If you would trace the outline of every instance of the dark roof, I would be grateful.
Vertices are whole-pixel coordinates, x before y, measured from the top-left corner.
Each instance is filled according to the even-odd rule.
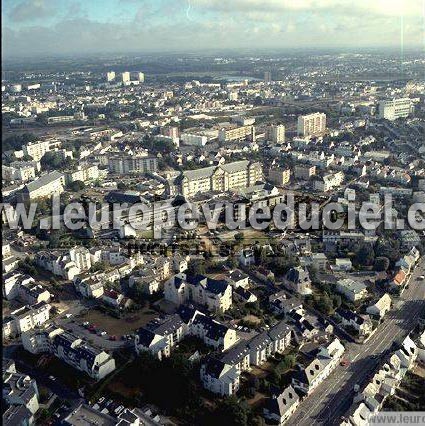
[[[280,339],[281,338],[289,333],[291,333],[292,329],[291,327],[287,325],[284,321],[280,321],[280,322],[273,326],[268,332],[268,334],[272,340]]]
[[[264,348],[271,343],[271,339],[266,331],[263,332],[255,336],[249,341],[247,346],[251,349],[255,349],[259,350]]]
[[[300,267],[295,267],[297,268],[291,268],[287,273],[285,277],[288,281],[290,281],[294,283],[301,282],[309,282],[310,278],[309,274],[307,270]]]
[[[130,193],[118,191],[110,191],[105,197],[105,201],[109,203],[127,203],[131,205],[138,203],[146,203],[146,202],[141,195],[133,193],[133,192]]]
[[[287,413],[291,406],[299,401],[299,396],[295,391],[292,386],[288,386],[280,395],[273,396],[273,397],[268,399],[266,405],[267,409],[272,413],[277,415],[281,417]]]
[[[206,331],[206,335],[209,339],[216,340],[216,341],[225,336],[229,329],[226,325],[222,324],[203,314],[198,313],[195,318],[193,322],[194,325],[201,324]]]
[[[363,317],[356,313],[352,311],[343,309],[344,308],[338,308],[335,312],[336,314],[345,319],[348,321],[353,321],[360,325],[364,323],[366,321]]]
[[[145,328],[140,328],[137,332],[137,333],[139,340],[139,344],[145,347],[149,347],[155,336],[155,333]]]
[[[206,374],[215,378],[219,378],[226,364],[222,361],[215,358],[210,357],[206,360],[205,365],[205,372]]]
[[[186,280],[189,283],[196,286],[202,286],[208,291],[215,294],[219,294],[224,293],[229,285],[225,280],[217,280],[201,275],[197,275],[193,276],[187,276]]]
[[[223,362],[227,364],[233,365],[238,363],[242,361],[242,360],[249,352],[246,341],[242,341],[240,342],[221,354],[220,359]]]

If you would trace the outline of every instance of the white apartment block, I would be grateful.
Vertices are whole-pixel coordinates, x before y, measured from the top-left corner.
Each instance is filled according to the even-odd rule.
[[[90,251],[86,248],[81,246],[77,246],[71,249],[70,248],[69,254],[72,261],[74,261],[75,265],[76,265],[80,272],[85,271],[91,268],[92,264]]]
[[[263,179],[262,167],[260,163],[243,160],[241,161],[204,168],[196,170],[185,171],[176,178],[176,183],[182,196],[189,197],[201,192],[206,192],[213,191],[222,192],[234,189],[246,188],[252,186],[257,182]]]
[[[110,172],[119,174],[136,173],[141,173],[156,172],[158,165],[158,159],[155,157],[151,157],[143,155],[137,155],[133,156],[128,154],[117,154],[119,155],[114,155],[108,158],[108,165]]]
[[[27,161],[29,162],[21,161],[16,161],[7,166],[3,166],[2,171],[2,179],[6,181],[15,181],[26,182],[34,179],[37,173],[40,169],[40,164],[35,161]]]
[[[250,135],[252,138],[252,140],[255,140],[255,126],[242,126],[230,129],[220,129],[218,134],[218,138],[220,142],[238,141],[243,140]]]
[[[314,181],[313,188],[318,191],[324,192],[328,192],[334,189],[338,189],[340,188],[345,176],[341,170],[337,172],[324,175],[322,179]]]
[[[115,71],[110,71],[106,73],[106,78],[107,82],[109,82],[114,81],[116,76]]]
[[[283,125],[272,125],[268,127],[267,132],[267,138],[273,142],[274,143],[279,144],[283,144],[285,141],[285,126]]]
[[[53,171],[53,172],[43,175],[37,179],[29,183],[22,189],[21,194],[21,198],[26,199],[32,200],[34,199],[48,197],[53,195],[57,195],[61,194],[64,190],[65,178],[63,174],[57,171]]]
[[[182,133],[180,137],[180,140],[186,145],[196,146],[201,147],[205,146],[207,144],[208,140],[207,136],[194,134],[186,133]]]
[[[50,151],[50,147],[51,143],[48,141],[38,141],[34,142],[29,142],[28,144],[24,145],[22,149],[23,149],[24,155],[27,155],[31,157],[36,161],[38,162],[46,153]]]
[[[99,178],[99,170],[97,165],[88,165],[84,166],[77,166],[77,170],[65,172],[65,177],[66,183],[77,181],[87,182],[95,180]]]
[[[130,72],[126,71],[126,72],[121,73],[121,80],[123,83],[127,83],[130,82],[131,77],[130,76]]]
[[[396,99],[380,101],[379,106],[379,118],[386,119],[391,121],[395,120],[399,118],[407,118],[410,114],[414,112],[414,106],[412,100],[409,98],[394,98]]]
[[[7,328],[2,327],[4,332],[3,339],[6,339],[12,337],[16,337],[20,335],[44,324],[49,320],[51,307],[49,303],[41,302],[32,306],[24,306],[10,313],[10,319],[6,318],[7,324]]]
[[[298,135],[304,137],[309,136],[313,136],[322,134],[326,129],[326,114],[322,113],[315,113],[307,115],[301,116],[298,117],[297,130]]]
[[[24,349],[34,354],[47,353],[51,353],[68,364],[96,380],[100,380],[116,369],[115,362],[113,357],[104,351],[93,346],[71,333],[62,329],[52,326],[42,330],[38,330],[22,334],[22,342]]]
[[[232,306],[232,286],[226,281],[212,279],[201,275],[195,276],[188,276],[184,273],[180,273],[173,277],[164,284],[164,295],[165,299],[170,301],[179,306],[187,302],[191,301],[200,305],[206,306],[209,311],[216,312],[224,312]]]

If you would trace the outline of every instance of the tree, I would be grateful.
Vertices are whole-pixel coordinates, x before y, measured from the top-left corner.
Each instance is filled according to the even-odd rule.
[[[203,275],[206,273],[205,262],[204,260],[196,259],[194,259],[189,263],[188,268],[188,273],[192,275]]]
[[[227,398],[219,405],[214,413],[214,424],[220,424],[228,426],[245,426],[249,424],[250,408],[245,401],[238,401],[237,397],[233,396]]]
[[[77,192],[82,190],[85,189],[85,184],[84,182],[80,180],[75,180],[77,181],[70,182],[68,185],[68,189],[74,192]]]
[[[241,232],[237,233],[234,237],[235,241],[239,243],[243,241],[244,239],[244,234]]]
[[[358,265],[363,266],[370,266],[373,264],[375,255],[374,251],[371,245],[366,243],[361,245],[360,246],[356,251],[356,257],[355,259]]]
[[[390,260],[386,257],[382,256],[375,258],[374,266],[374,270],[377,271],[387,271],[390,265]]]

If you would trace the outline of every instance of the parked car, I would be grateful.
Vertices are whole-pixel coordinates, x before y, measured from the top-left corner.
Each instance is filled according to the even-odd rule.
[[[82,325],[85,327],[87,327],[91,324],[87,321],[85,321],[85,323],[84,321]]]

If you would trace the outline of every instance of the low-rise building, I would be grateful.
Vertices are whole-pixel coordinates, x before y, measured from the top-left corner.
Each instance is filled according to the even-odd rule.
[[[280,426],[284,425],[297,408],[300,402],[300,399],[294,388],[290,385],[279,394],[273,394],[272,397],[267,400],[266,405],[263,411],[263,416],[267,419]]]
[[[345,279],[338,280],[336,284],[336,291],[344,296],[348,300],[351,302],[355,302],[360,300],[364,298],[368,295],[367,287],[364,283],[348,278],[343,278]]]
[[[47,327],[49,328],[35,330],[22,334],[22,342],[24,349],[34,354],[47,353],[51,353],[71,366],[97,380],[102,379],[115,370],[115,361],[113,357],[104,351],[93,346],[70,332],[54,326]]]
[[[372,305],[368,307],[367,306],[366,312],[372,316],[376,318],[382,319],[391,308],[392,301],[390,295],[386,292],[379,300]]]
[[[165,299],[170,301],[179,306],[187,302],[193,302],[206,307],[213,312],[224,312],[230,308],[232,304],[232,287],[226,280],[216,280],[200,275],[192,276],[181,273],[176,275],[166,282],[164,286],[164,293]]]

